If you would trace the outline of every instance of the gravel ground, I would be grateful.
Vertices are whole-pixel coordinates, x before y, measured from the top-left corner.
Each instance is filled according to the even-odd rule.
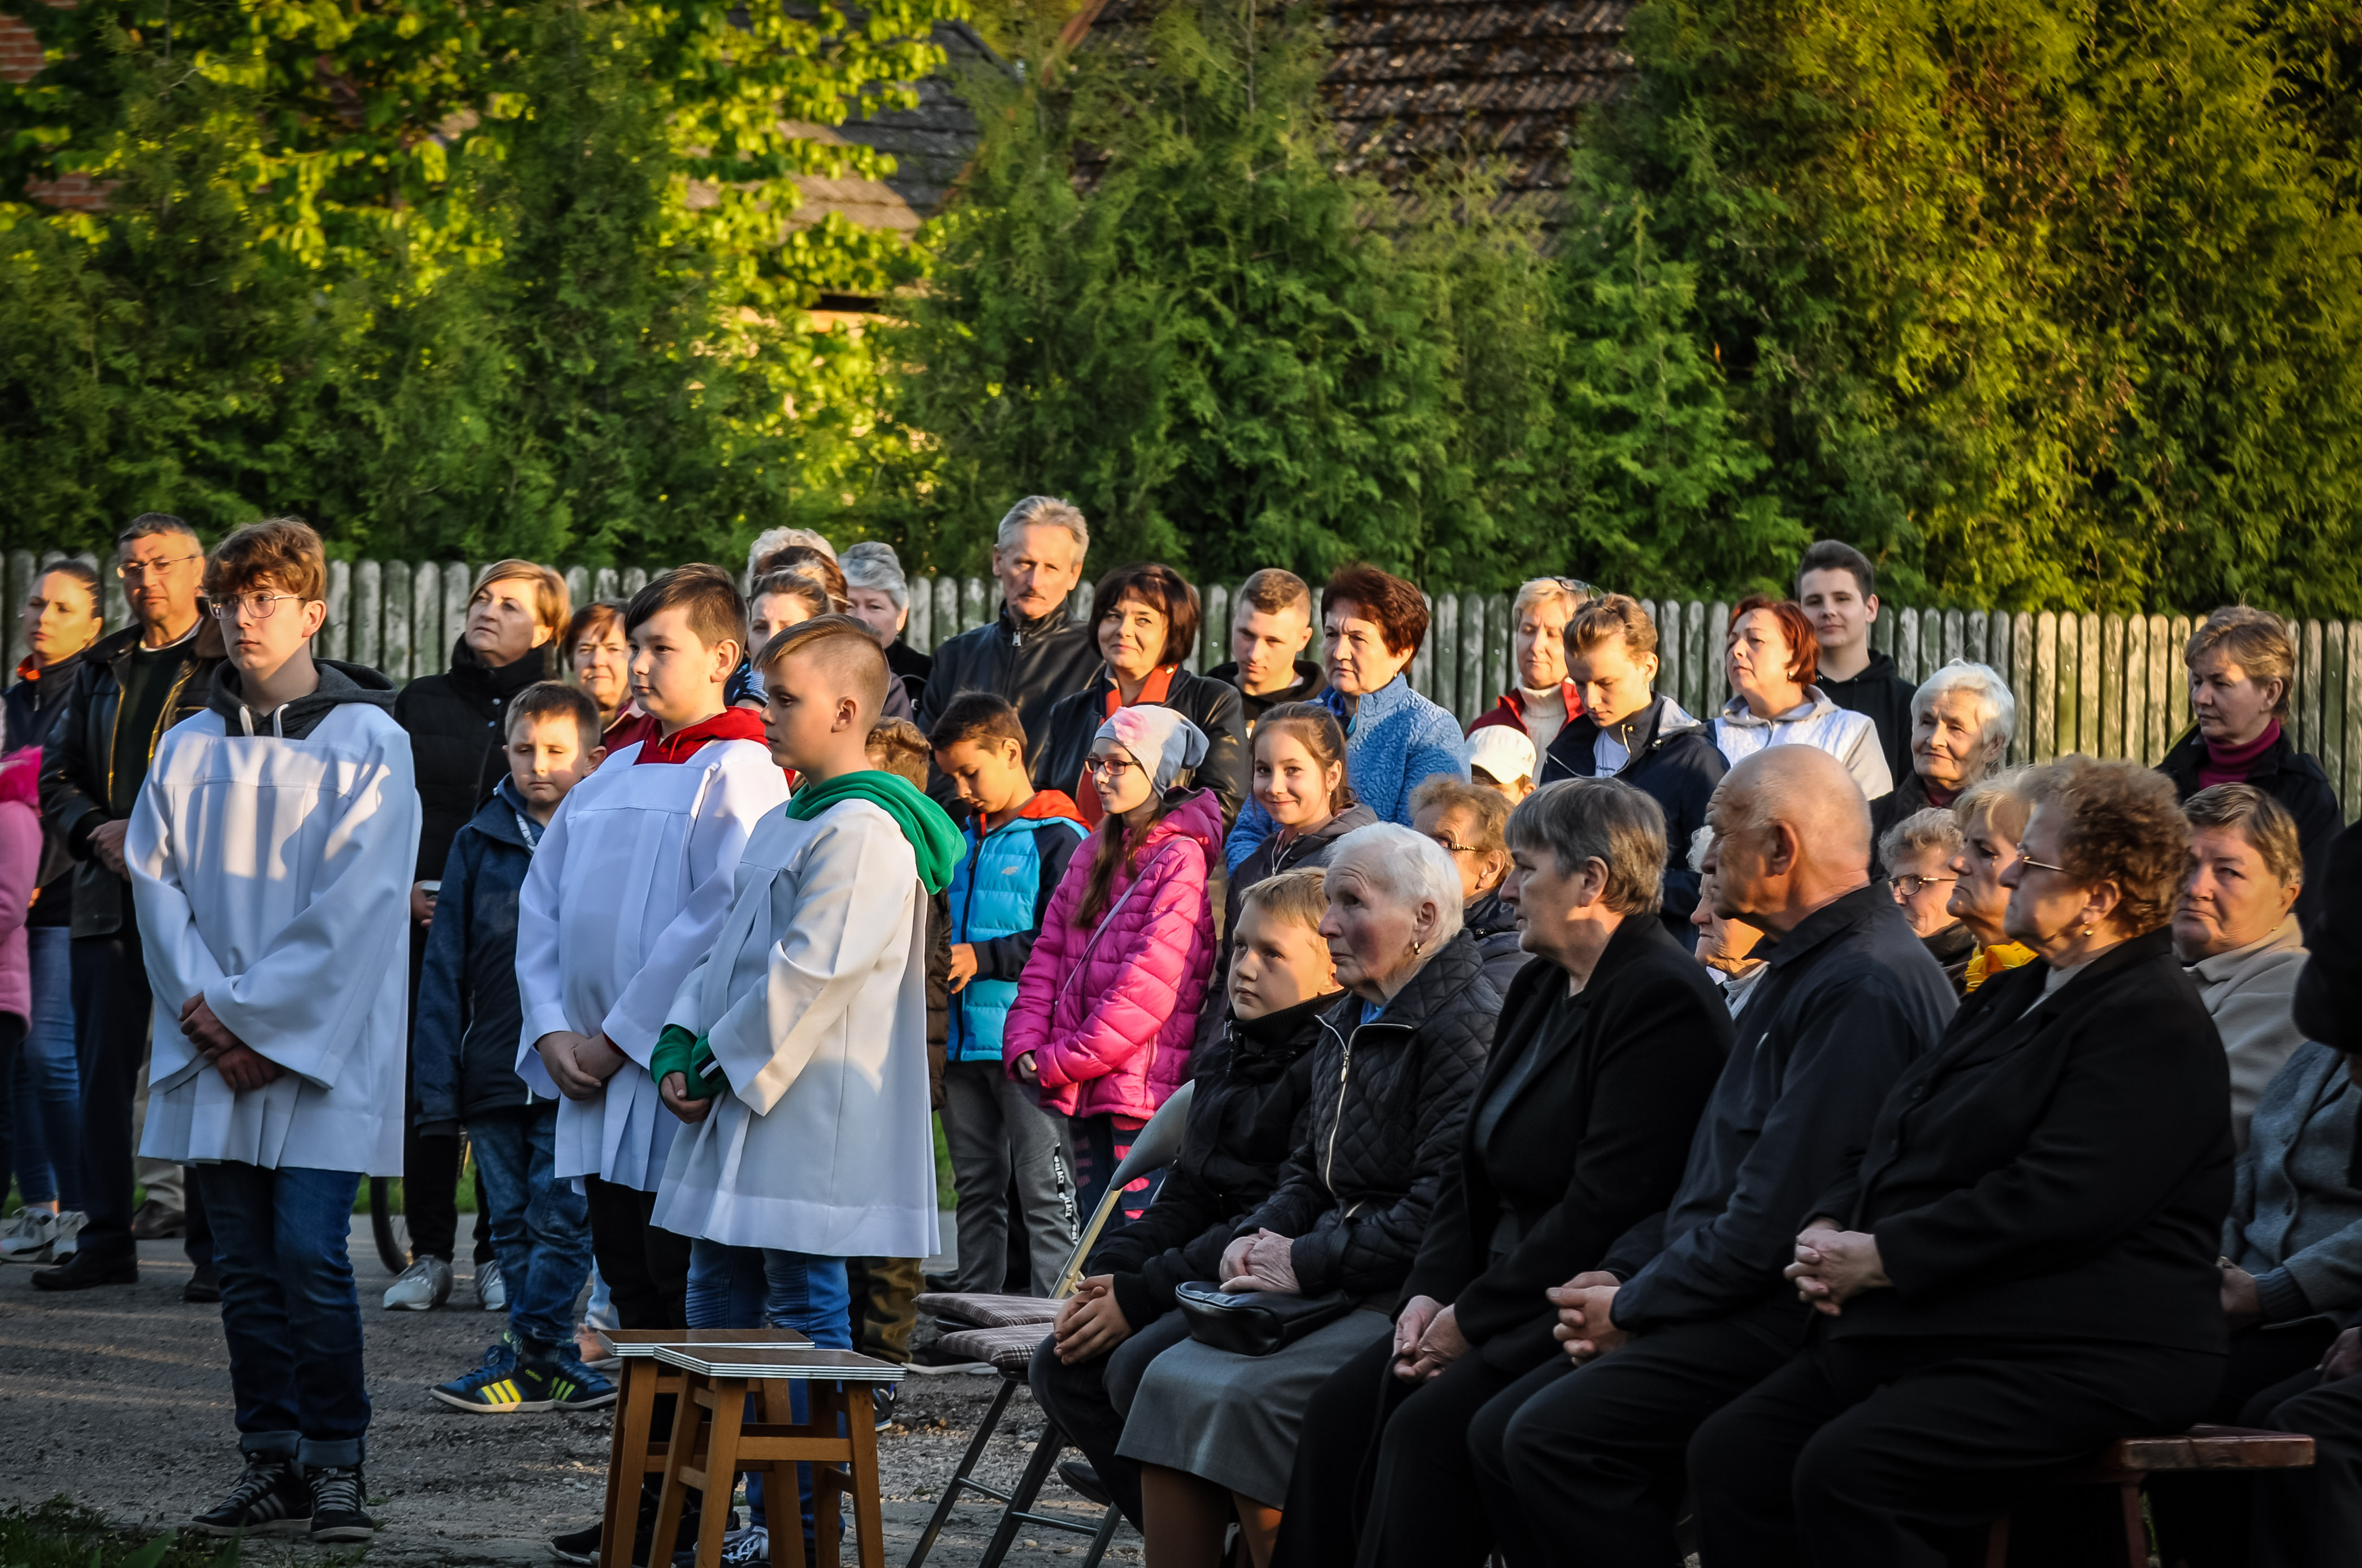
[[[56,1296],[33,1290],[28,1266],[0,1266],[0,1503],[34,1502],[62,1494],[125,1522],[168,1528],[215,1498],[237,1471],[225,1346],[215,1310],[178,1299],[190,1270],[175,1243],[143,1244],[139,1285]],[[431,1401],[425,1388],[472,1367],[503,1325],[474,1309],[464,1277],[450,1306],[434,1313],[382,1312],[374,1304],[389,1280],[368,1242],[365,1221],[352,1246],[363,1304],[372,1420],[368,1482],[381,1533],[367,1553],[372,1561],[423,1564],[546,1563],[545,1537],[590,1522],[600,1512],[611,1426],[605,1412],[476,1418]],[[879,1439],[888,1563],[904,1563],[998,1385],[988,1376],[907,1377],[897,1424]],[[1036,1407],[1021,1391],[977,1469],[978,1478],[1005,1486],[1013,1482],[1042,1427]],[[958,1507],[929,1564],[966,1568],[977,1562],[996,1515],[989,1498]],[[1028,1536],[1006,1561],[1015,1568],[1038,1568],[1083,1556],[1087,1539],[1050,1532]],[[1038,1509],[1095,1523],[1098,1510],[1052,1479]],[[1126,1525],[1107,1555],[1116,1564],[1141,1562],[1139,1539]],[[294,1548],[248,1555],[318,1560],[320,1552]]]

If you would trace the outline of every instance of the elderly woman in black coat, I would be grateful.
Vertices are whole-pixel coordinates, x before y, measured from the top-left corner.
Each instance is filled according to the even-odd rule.
[[[1487,1064],[1397,1311],[1394,1333],[1347,1361],[1315,1395],[1298,1451],[1275,1560],[1282,1567],[1481,1564],[1492,1544],[1468,1452],[1468,1425],[1479,1408],[1520,1377],[1560,1356],[1548,1288],[1596,1266],[1619,1234],[1667,1205],[1683,1170],[1696,1123],[1733,1040],[1730,1016],[1715,984],[1656,916],[1666,852],[1662,809],[1645,793],[1611,778],[1548,784],[1518,806],[1507,827],[1511,868],[1500,889],[1532,959],[1511,985]]]
[[[1310,1106],[1282,1179],[1270,1199],[1236,1224],[1215,1277],[1226,1292],[1297,1298],[1335,1316],[1267,1354],[1250,1355],[1186,1338],[1151,1362],[1135,1394],[1117,1452],[1142,1467],[1143,1531],[1152,1563],[1214,1564],[1234,1513],[1255,1568],[1267,1568],[1307,1401],[1340,1364],[1390,1336],[1390,1319],[1451,1164],[1501,1003],[1461,922],[1459,875],[1439,846],[1397,824],[1378,822],[1341,839],[1324,872],[1328,909],[1320,925],[1346,996],[1326,1014],[1312,1062]]]
[[[2224,1365],[2225,1328],[2215,1262],[2233,1186],[2227,1070],[2219,1036],[2170,948],[2167,927],[2186,865],[2189,834],[2168,781],[2134,764],[2074,756],[2033,772],[2023,784],[2034,807],[2007,883],[2006,931],[2038,959],[1990,981],[1964,1003],[1938,1047],[1907,1069],[1886,1099],[1855,1173],[1816,1204],[1788,1273],[1828,1321],[1806,1353],[1707,1421],[1688,1450],[1701,1554],[1710,1563],[1889,1567],[2012,1508],[2049,1470],[2127,1434],[2180,1431],[2203,1412]]]

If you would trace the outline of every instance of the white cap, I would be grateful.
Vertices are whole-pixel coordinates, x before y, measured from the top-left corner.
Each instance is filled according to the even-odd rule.
[[[1480,769],[1497,783],[1507,784],[1535,776],[1537,754],[1532,740],[1521,730],[1505,724],[1482,726],[1470,733],[1464,743],[1467,762],[1472,769]]]

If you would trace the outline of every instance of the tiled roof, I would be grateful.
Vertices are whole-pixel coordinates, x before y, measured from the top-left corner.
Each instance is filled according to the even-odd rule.
[[[805,176],[797,181],[805,199],[791,219],[799,225],[816,222],[833,211],[863,226],[910,235],[939,207],[973,152],[977,137],[977,122],[955,92],[961,75],[970,69],[1000,63],[979,36],[961,22],[936,25],[932,38],[948,56],[945,66],[919,83],[917,106],[887,110],[833,127],[800,126],[798,131],[816,141],[866,146],[893,156],[897,170],[883,180]]]

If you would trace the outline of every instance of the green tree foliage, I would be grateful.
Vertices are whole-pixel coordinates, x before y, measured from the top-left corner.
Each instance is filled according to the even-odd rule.
[[[52,61],[28,87],[0,88],[0,198],[79,174],[110,187],[103,212],[61,213],[37,201],[0,200],[0,467],[28,479],[0,499],[11,543],[89,545],[132,510],[168,505],[214,530],[275,510],[314,516],[341,549],[385,554],[659,559],[709,552],[783,516],[837,506],[875,398],[869,351],[853,334],[818,330],[802,312],[822,290],[876,291],[911,275],[911,260],[889,239],[843,224],[794,225],[797,175],[884,172],[877,154],[816,137],[810,127],[895,101],[939,61],[927,30],[956,0],[887,0],[853,17],[837,9],[540,1],[489,7],[447,0],[397,6],[147,0],[61,10],[26,0],[9,6],[40,32]]]

